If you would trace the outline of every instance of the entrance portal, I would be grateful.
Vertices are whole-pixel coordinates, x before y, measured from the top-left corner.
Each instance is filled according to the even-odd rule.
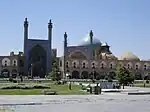
[[[1,72],[1,77],[4,78],[9,78],[10,73],[8,69],[3,69]]]
[[[72,74],[72,79],[79,79],[80,77],[79,76],[79,72],[77,71],[73,71]]]
[[[81,78],[84,79],[88,79],[89,77],[89,73],[87,71],[83,71],[81,74]]]
[[[32,77],[39,76],[40,77],[44,77],[46,74],[46,70],[47,64],[46,66],[47,62],[46,64],[47,60],[47,55],[46,57],[47,54],[45,50],[42,46],[38,45],[35,46],[30,50],[29,55],[29,64],[30,62],[29,69],[30,69],[32,73]]]
[[[12,73],[12,77],[15,78],[17,77],[17,70],[15,69],[13,69],[11,75]]]

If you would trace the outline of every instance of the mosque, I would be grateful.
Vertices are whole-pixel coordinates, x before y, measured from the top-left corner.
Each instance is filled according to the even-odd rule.
[[[138,58],[138,57],[131,52],[124,53],[121,57],[117,57],[111,52],[109,44],[105,43],[103,43],[98,39],[94,37],[93,31],[90,31],[87,37],[84,38],[82,42],[75,46],[68,45],[67,41],[68,37],[67,33],[64,34],[64,52],[63,56],[59,58],[59,65],[60,71],[62,75],[62,78],[66,78],[69,75],[71,78],[76,79],[87,79],[91,78],[98,79],[103,79],[107,76],[114,78],[115,76],[115,72],[117,67],[125,67],[134,73],[136,79],[139,80],[150,78],[150,61],[148,60],[142,60]],[[57,49],[52,49],[52,28],[53,26],[51,20],[49,21],[48,26],[48,36],[47,34],[48,39],[47,40],[37,39],[30,39],[28,35],[28,28],[29,24],[27,18],[25,18],[24,23],[24,48],[23,52],[19,52],[18,54],[11,52],[9,56],[0,56],[0,77],[7,77],[11,76],[15,77],[18,75],[27,75],[43,77],[48,73],[51,71],[52,65],[52,61],[57,55]]]
[[[62,77],[66,78],[68,75],[73,79],[87,79],[91,78],[98,79],[103,79],[107,76],[112,77],[110,78],[115,78],[115,72],[117,67],[125,67],[131,71],[135,76],[136,80],[150,79],[150,61],[148,60],[142,60],[136,56],[136,55],[131,52],[127,52],[122,55],[123,56],[117,57],[111,52],[109,44],[105,43],[103,43],[98,39],[94,37],[93,31],[90,31],[90,32],[87,37],[84,38],[82,42],[75,46],[68,45],[67,42],[68,37],[66,33],[64,35],[64,56],[60,57],[59,66],[60,69],[63,75]]]
[[[52,49],[52,24],[51,20],[49,21],[48,26],[48,38],[47,40],[37,39],[29,39],[28,34],[28,26],[29,24],[27,18],[25,18],[24,23],[24,52],[20,52],[17,54],[16,54],[13,52],[11,52],[9,56],[0,56],[0,77],[7,77],[11,76],[15,77],[19,75],[29,75],[34,76],[45,77],[45,74],[49,73],[51,70],[53,57],[54,59],[57,55],[57,49]]]

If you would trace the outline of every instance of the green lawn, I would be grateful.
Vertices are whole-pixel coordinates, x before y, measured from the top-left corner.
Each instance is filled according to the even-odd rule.
[[[133,85],[136,87],[144,87],[144,83],[137,83]],[[150,84],[146,84],[145,82],[145,87],[150,88]]]
[[[72,89],[70,91],[68,86],[67,84],[63,85],[60,85],[50,84],[51,90],[53,90],[57,91],[57,94],[60,95],[84,95],[89,94],[89,93],[82,91],[81,90],[81,86],[77,85],[72,85]],[[45,89],[0,89],[0,95],[42,95],[45,94],[41,91]]]

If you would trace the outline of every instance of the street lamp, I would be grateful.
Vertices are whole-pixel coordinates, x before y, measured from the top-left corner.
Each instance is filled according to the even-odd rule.
[[[31,76],[33,79],[33,72],[32,68],[33,64],[31,64]]]
[[[61,75],[60,77],[61,73],[60,71],[57,71],[56,75],[56,79],[57,81],[61,80]]]
[[[69,85],[69,90],[71,90],[71,79],[70,81],[71,78],[70,73],[66,73],[66,77],[69,78],[70,82]]]

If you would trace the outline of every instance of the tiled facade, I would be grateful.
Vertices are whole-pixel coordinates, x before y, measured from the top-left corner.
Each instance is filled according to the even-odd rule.
[[[93,37],[93,31],[91,36],[91,34],[90,33],[88,37],[86,37],[82,43],[82,44],[75,46],[65,46],[64,44],[64,56],[62,57],[60,57],[60,61],[59,63],[60,69],[62,72],[64,79],[69,73],[72,78],[81,78],[85,79],[93,77],[99,79],[101,79],[105,77],[110,75],[113,77],[115,77],[116,68],[119,67],[125,67],[131,71],[135,76],[137,80],[141,80],[145,78],[150,78],[150,61],[144,61],[140,60],[137,56],[130,52],[128,52],[119,57],[114,56],[112,52],[110,50],[110,46],[106,43],[101,43],[98,39],[94,38]]]

